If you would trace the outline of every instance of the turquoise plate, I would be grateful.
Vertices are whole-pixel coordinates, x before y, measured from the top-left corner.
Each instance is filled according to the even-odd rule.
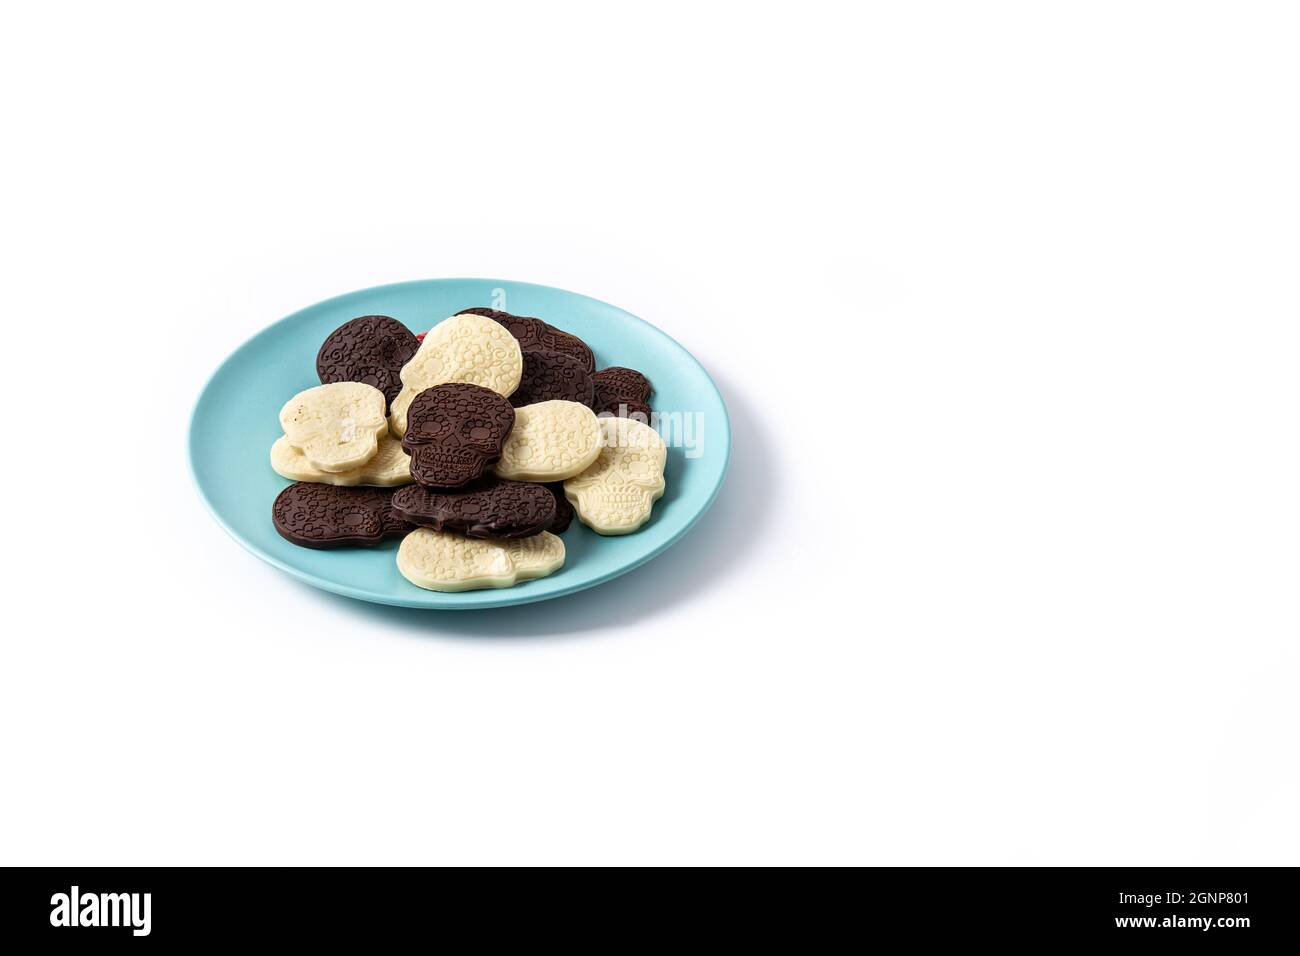
[[[189,438],[190,465],[200,494],[217,521],[244,547],[272,565],[309,584],[348,597],[390,605],[445,609],[479,608],[529,603],[556,597],[601,584],[657,556],[683,536],[709,507],[721,487],[730,455],[730,427],[723,400],[706,371],[682,346],[653,326],[616,307],[588,297],[546,286],[487,279],[441,279],[400,283],[357,291],[321,302],[278,321],[242,345],[215,372],[199,398],[192,417]],[[390,314],[418,332],[469,306],[491,306],[519,314],[539,316],[585,340],[595,352],[598,367],[624,365],[643,371],[654,384],[653,408],[664,416],[657,424],[669,447],[665,494],[655,505],[651,520],[633,535],[602,538],[575,520],[564,536],[567,561],[558,573],[510,587],[445,594],[417,588],[400,575],[395,564],[396,540],[374,549],[310,550],[293,545],[276,534],[270,516],[272,500],[289,483],[269,468],[269,449],[281,432],[277,416],[283,403],[302,389],[318,384],[314,362],[320,345],[329,332],[348,319],[365,314]]]

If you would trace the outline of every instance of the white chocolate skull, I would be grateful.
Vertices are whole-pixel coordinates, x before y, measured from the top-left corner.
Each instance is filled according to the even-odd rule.
[[[654,503],[665,491],[664,471],[668,449],[654,428],[631,419],[612,417],[599,419],[602,430],[602,447],[599,457],[588,469],[564,483],[566,497],[572,504],[580,520],[600,534],[619,535],[636,531],[650,516]]]
[[[311,465],[323,472],[340,473],[360,467],[376,456],[379,439],[388,433],[384,395],[375,387],[359,382],[339,382],[317,386],[298,393],[283,406],[279,418],[287,441],[302,453]]]
[[[548,575],[563,565],[565,557],[565,547],[562,539],[548,531],[530,536],[502,541],[516,570],[519,581]]]
[[[578,475],[590,467],[600,454],[601,432],[599,421],[590,408],[576,402],[561,400],[550,400],[515,408],[515,421],[493,470],[501,477],[513,480],[546,482],[559,481]]]
[[[334,473],[325,472],[312,465],[303,454],[283,436],[272,445],[270,458],[272,467],[278,474],[293,481],[322,483],[344,486],[361,485],[383,487],[399,486],[411,482],[410,459],[398,440],[386,435],[379,439],[377,452],[371,460],[358,467],[344,472]]]
[[[390,423],[393,434],[400,438],[406,432],[408,407],[419,393],[436,385],[455,382],[479,385],[507,397],[518,387],[522,372],[522,352],[517,341],[504,326],[487,317],[471,314],[454,315],[437,324],[428,332],[415,355],[401,370],[402,389],[392,403]]]
[[[401,574],[418,587],[436,591],[453,592],[475,589],[509,587],[521,581],[550,575],[564,564],[565,550],[562,539],[547,532],[521,539],[501,540],[468,538],[455,533],[418,528],[404,537],[397,553],[397,565]]]

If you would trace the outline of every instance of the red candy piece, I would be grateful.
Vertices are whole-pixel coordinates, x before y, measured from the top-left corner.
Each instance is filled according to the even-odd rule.
[[[424,339],[428,332],[417,333],[416,337],[417,341],[422,343]]]

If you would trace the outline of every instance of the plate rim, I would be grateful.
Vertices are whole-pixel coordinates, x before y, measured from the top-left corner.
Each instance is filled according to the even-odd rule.
[[[637,568],[658,556],[685,537],[712,506],[726,480],[732,457],[731,426],[729,413],[722,391],[693,353],[662,329],[620,307],[596,298],[555,286],[489,277],[437,277],[378,284],[337,294],[300,308],[263,327],[237,345],[207,377],[192,404],[186,434],[186,455],[191,481],[206,509],[221,528],[245,550],[284,573],[315,588],[368,603],[436,611],[469,611],[535,603],[562,597],[603,584]],[[196,416],[212,384],[243,351],[259,338],[294,320],[303,313],[348,297],[406,286],[425,285],[433,282],[477,282],[540,289],[588,300],[647,327],[665,338],[687,357],[712,388],[722,410],[722,428],[726,451],[718,479],[704,503],[675,535],[626,564],[586,581],[543,593],[530,594],[510,588],[481,589],[474,593],[492,592],[501,594],[500,600],[481,600],[473,604],[434,604],[414,599],[391,598],[319,577],[273,556],[246,539],[223,518],[205,491],[195,464],[196,436],[195,432]]]

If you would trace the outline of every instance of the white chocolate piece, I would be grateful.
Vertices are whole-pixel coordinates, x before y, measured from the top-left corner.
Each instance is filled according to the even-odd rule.
[[[557,535],[547,532],[544,532],[522,538],[508,539],[500,542],[505,546],[516,569],[519,581],[547,576],[563,566],[566,555],[563,540]]]
[[[345,486],[363,485],[381,487],[392,487],[411,483],[410,459],[398,440],[386,435],[379,439],[376,456],[361,466],[344,472],[334,473],[325,472],[312,465],[301,451],[297,449],[283,436],[273,444],[270,457],[272,468],[283,477],[296,481],[323,483]]]
[[[418,527],[404,537],[397,553],[397,566],[402,575],[414,585],[430,590],[451,592],[475,589],[509,587],[521,581],[546,576],[559,569],[564,564],[565,552],[563,540],[547,531],[525,538],[508,540],[474,539],[453,533]]]
[[[599,456],[601,430],[599,420],[590,408],[575,402],[560,400],[552,400],[516,408],[513,427],[503,447],[499,461],[493,466],[497,475],[505,479],[544,482],[559,481],[579,474],[587,469]]]
[[[324,472],[341,473],[359,467],[376,456],[379,438],[387,434],[388,426],[384,413],[385,401],[383,393],[373,386],[357,382],[339,382],[314,387],[298,393],[280,411],[280,422],[289,443],[303,453],[311,465]]]
[[[664,471],[667,455],[666,446],[656,430],[632,419],[617,417],[600,418],[603,438],[599,457],[591,467],[564,483],[565,494],[583,524],[604,535],[620,535],[637,531],[650,516],[654,502],[663,495],[665,488]]]
[[[437,385],[452,382],[473,384],[488,388],[507,398],[518,387],[522,373],[522,353],[518,342],[504,326],[487,317],[474,314],[454,315],[437,324],[428,332],[415,355],[401,370],[402,389],[390,405],[390,421],[392,434],[399,438],[406,432],[408,407],[420,392]]]

